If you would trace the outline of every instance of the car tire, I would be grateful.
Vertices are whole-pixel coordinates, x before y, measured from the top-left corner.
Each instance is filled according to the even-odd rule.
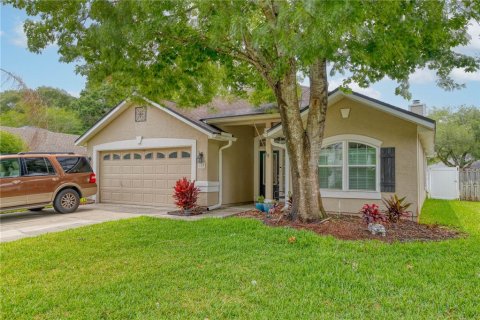
[[[43,207],[38,207],[36,208],[32,208],[28,209],[29,211],[36,212],[41,211],[45,208]]]
[[[64,189],[57,194],[54,200],[53,205],[55,211],[62,214],[69,213],[76,211],[80,203],[80,197],[77,191],[70,189]]]

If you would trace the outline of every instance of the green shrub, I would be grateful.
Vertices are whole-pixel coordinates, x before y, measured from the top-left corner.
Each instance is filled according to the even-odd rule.
[[[16,153],[27,150],[26,149],[26,145],[22,139],[18,136],[8,132],[4,131],[0,131],[0,154]]]

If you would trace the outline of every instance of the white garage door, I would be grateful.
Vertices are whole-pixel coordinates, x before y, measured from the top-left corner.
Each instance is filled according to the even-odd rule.
[[[100,201],[106,203],[119,203],[124,204],[173,206],[173,187],[176,181],[184,177],[191,178],[191,152],[190,148],[171,148],[167,149],[163,149],[131,151],[122,151],[102,152],[100,156],[101,161],[99,182],[100,186]]]

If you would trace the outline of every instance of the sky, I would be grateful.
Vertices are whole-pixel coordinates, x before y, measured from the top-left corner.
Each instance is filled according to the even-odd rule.
[[[49,46],[40,54],[30,53],[27,48],[27,39],[23,31],[23,22],[27,17],[26,13],[8,6],[1,6],[0,49],[0,67],[21,77],[29,87],[34,88],[41,86],[49,86],[62,89],[74,96],[78,97],[85,85],[86,79],[75,73],[75,65],[59,62],[58,48],[54,45]],[[466,88],[453,91],[446,91],[436,86],[435,74],[429,70],[417,70],[410,78],[410,90],[412,94],[412,99],[417,99],[426,104],[428,108],[448,106],[473,105],[480,107],[480,72],[472,73],[467,73],[461,70],[453,70],[452,77],[459,83],[464,83]],[[396,84],[393,80],[385,79],[367,88],[360,88],[355,84],[350,87],[353,90],[402,108],[407,108],[410,102],[401,97],[394,95]],[[467,30],[472,38],[468,46],[455,49],[461,52],[480,56],[480,24],[473,21]],[[342,81],[341,75],[329,78],[329,90],[335,89]],[[2,76],[2,90],[11,89],[11,85],[4,84]],[[308,85],[308,79],[303,82]]]

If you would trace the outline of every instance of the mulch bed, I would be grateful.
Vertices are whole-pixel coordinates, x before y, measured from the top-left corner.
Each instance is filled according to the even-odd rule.
[[[283,217],[282,213],[278,212],[268,217],[264,213],[254,209],[236,215],[242,217],[254,218],[262,221],[267,225],[273,227],[290,227],[303,230],[309,230],[321,235],[330,235],[342,240],[370,240],[374,239],[390,243],[395,242],[424,241],[438,241],[466,236],[463,233],[443,226],[422,224],[408,220],[403,220],[394,224],[385,224],[386,230],[386,236],[377,235],[373,235],[367,230],[367,226],[359,216],[331,214],[327,219],[320,222],[312,223],[303,223],[296,221],[290,221]]]
[[[189,216],[200,215],[207,212],[209,208],[205,207],[199,206],[191,210],[189,214],[184,214],[186,213],[182,210],[177,210],[168,212],[166,213],[170,215],[183,216]]]

